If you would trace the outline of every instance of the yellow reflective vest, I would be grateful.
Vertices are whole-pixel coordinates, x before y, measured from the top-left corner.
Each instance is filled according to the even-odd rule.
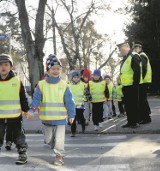
[[[131,66],[131,61],[132,57],[130,54],[124,62],[120,70],[120,74],[121,72],[120,77],[121,83],[124,87],[125,86],[133,85],[133,74],[134,74],[132,69]],[[140,75],[140,83],[138,84],[142,84],[143,83],[142,74],[142,63],[140,63],[141,72]]]
[[[15,118],[20,116],[21,114],[20,96],[20,88],[21,84],[19,78],[17,77],[13,77],[9,80],[5,81],[0,81],[0,118]]]
[[[80,82],[76,84],[72,84],[70,83],[69,85],[71,92],[73,96],[74,101],[76,106],[81,106],[84,102],[84,94],[85,84],[82,82]]]
[[[122,85],[118,85],[117,87],[116,85],[116,95],[115,100],[118,101],[122,101],[123,94],[122,89]]]
[[[146,57],[147,59],[147,71],[145,76],[143,80],[143,83],[151,83],[152,81],[152,71],[149,59],[147,55],[143,52],[142,53],[141,51],[140,56],[142,55]]]
[[[108,86],[109,94],[109,99],[107,100],[113,100],[113,82],[111,82],[106,86]]]
[[[106,86],[106,82],[103,80],[104,81],[97,82],[89,81],[89,85],[90,93],[92,97],[92,101],[93,103],[102,102],[106,101],[105,92],[104,94]]]
[[[67,87],[67,83],[65,81],[61,80],[56,84],[51,84],[47,82],[45,81],[47,80],[41,80],[43,81],[39,81],[38,85],[39,85],[40,90],[42,94],[42,101],[40,107],[40,111],[39,118],[42,120],[48,121],[49,120],[63,120],[67,118],[67,111],[64,104],[64,95]]]

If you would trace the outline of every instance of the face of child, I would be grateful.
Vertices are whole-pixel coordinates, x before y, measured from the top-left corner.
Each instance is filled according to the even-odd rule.
[[[80,81],[80,77],[76,76],[72,78],[75,83],[78,83]]]
[[[51,77],[59,77],[61,70],[61,66],[59,65],[53,65],[48,71],[48,75]]]
[[[0,63],[0,75],[4,77],[8,75],[10,71],[13,67],[11,66],[10,62],[6,62],[4,63]]]
[[[109,78],[105,78],[107,84],[111,83],[110,82],[110,79]]]
[[[93,79],[95,80],[99,80],[100,76],[96,75],[93,75]]]
[[[84,81],[87,82],[88,82],[88,77],[83,77]]]

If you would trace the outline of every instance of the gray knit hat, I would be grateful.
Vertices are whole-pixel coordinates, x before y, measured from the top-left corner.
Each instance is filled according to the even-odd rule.
[[[11,64],[12,67],[13,65],[13,61],[11,56],[7,54],[0,54],[0,63],[10,62]]]

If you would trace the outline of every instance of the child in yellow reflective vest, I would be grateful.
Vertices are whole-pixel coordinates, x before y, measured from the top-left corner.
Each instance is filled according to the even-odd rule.
[[[93,80],[91,81],[89,81],[88,89],[90,93],[92,98],[91,97],[92,109],[92,119],[94,126],[94,130],[97,131],[98,129],[103,127],[102,123],[103,121],[103,104],[109,97],[109,93],[108,88],[105,81],[102,79],[101,75],[101,71],[97,69],[93,71]]]
[[[85,85],[84,83],[80,81],[80,72],[78,71],[74,71],[72,74],[72,78],[69,84],[70,89],[72,93],[75,104],[76,115],[75,118],[74,122],[71,125],[71,133],[72,131],[71,137],[75,137],[76,129],[77,127],[76,122],[79,121],[81,125],[82,129],[82,133],[86,132],[85,131],[85,120],[84,115],[83,113],[85,109],[84,106],[84,95]]]
[[[85,97],[84,102],[85,107],[84,114],[83,112],[85,119],[85,123],[87,127],[89,124],[90,119],[92,114],[91,115],[92,111],[92,105],[93,104],[89,103],[88,98]],[[84,83],[86,88],[85,89],[85,94],[87,97],[87,89],[86,89],[88,86],[88,84],[91,79],[91,75],[90,71],[86,68],[85,68],[82,73],[82,80]]]
[[[34,117],[34,113],[38,108],[40,105],[40,110],[39,119],[43,121],[42,122],[44,125],[44,133],[45,143],[49,145],[50,145],[51,149],[53,149],[56,156],[55,155],[54,164],[57,165],[64,165],[64,157],[65,151],[64,147],[65,137],[65,124],[66,126],[68,119],[70,123],[74,123],[73,122],[75,115],[75,113],[74,102],[72,98],[72,95],[66,81],[61,80],[60,75],[61,68],[61,64],[59,60],[55,55],[51,54],[50,54],[46,60],[46,69],[48,73],[48,74],[44,80],[39,81],[38,86],[37,86],[33,96],[33,99],[30,106],[30,110],[26,113],[27,119],[33,119]]]
[[[28,102],[26,96],[24,87],[22,83],[12,70],[13,68],[13,62],[11,56],[7,54],[0,54],[0,151],[3,144],[6,126],[7,127],[8,131],[12,130],[11,134],[12,134],[11,140],[16,144],[17,152],[19,153],[19,157],[17,161],[16,160],[16,164],[25,164],[27,161],[27,153],[26,155],[27,147],[26,138],[24,132],[24,130],[22,126],[22,111],[26,113],[29,109]]]
[[[104,78],[106,82],[107,86],[109,90],[109,96],[108,100],[104,103],[104,110],[103,117],[106,118],[110,119],[111,118],[116,116],[114,103],[114,99],[113,99],[115,92],[115,90],[113,82],[111,81],[111,77],[108,75],[107,74]],[[113,110],[114,107],[114,112]]]

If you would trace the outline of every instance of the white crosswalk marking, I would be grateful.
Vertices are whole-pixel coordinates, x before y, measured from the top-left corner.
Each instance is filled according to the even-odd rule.
[[[113,149],[115,148],[120,149],[122,145],[126,146],[127,145],[125,141],[128,137],[125,135],[113,135],[115,136],[109,135],[79,135],[76,137],[72,138],[68,135],[66,135],[65,145],[66,149],[65,162],[66,163],[64,167],[58,167],[54,166],[52,160],[54,156],[53,151],[48,146],[43,143],[43,134],[27,134],[26,136],[29,147],[28,152],[28,164],[21,166],[15,166],[14,162],[18,156],[15,148],[13,147],[12,151],[6,152],[4,147],[0,153],[0,171],[33,171],[31,170],[38,171],[49,171],[53,170],[58,171],[86,171],[90,170],[95,171],[130,171],[130,166],[126,163],[123,164],[114,162],[114,164],[106,162],[104,162],[111,158],[120,158],[124,156],[123,152]],[[5,160],[5,163],[1,162]]]

